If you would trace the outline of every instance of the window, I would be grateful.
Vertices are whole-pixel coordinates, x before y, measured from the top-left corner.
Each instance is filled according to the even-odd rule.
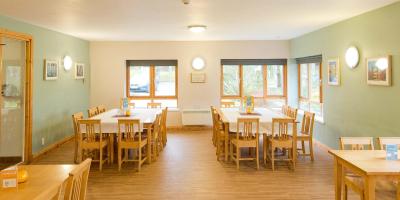
[[[152,102],[160,102],[162,105],[162,107],[177,107],[177,61],[175,60],[146,61],[140,60],[129,60],[127,63],[127,71],[126,92],[131,101],[135,103],[135,107],[147,107],[147,103]]]
[[[221,70],[222,77],[221,84],[221,102],[228,102],[226,101],[235,102],[235,106],[239,106],[242,98],[246,96],[254,96],[256,106],[265,106],[273,108],[278,108],[285,104],[286,104],[286,76],[287,78],[286,60],[282,59],[276,60],[258,60],[260,59],[252,60],[247,59],[245,60],[221,60],[222,69]]]
[[[299,108],[306,111],[315,112],[316,116],[321,118],[323,117],[322,100],[322,84],[321,63],[320,59],[316,60],[310,60],[307,62],[303,62],[298,65],[299,73]]]

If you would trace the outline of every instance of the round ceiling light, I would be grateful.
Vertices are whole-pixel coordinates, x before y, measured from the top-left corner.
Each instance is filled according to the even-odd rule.
[[[353,69],[358,66],[359,60],[359,53],[358,49],[354,46],[352,46],[348,48],[345,55],[345,59],[348,66],[349,67],[352,69]]]
[[[203,32],[208,28],[204,25],[192,25],[188,26],[188,28],[191,32],[198,33]]]
[[[68,71],[72,68],[72,58],[70,56],[66,55],[63,60],[63,65],[65,70]]]
[[[205,63],[204,59],[200,57],[197,57],[193,59],[192,63],[192,67],[196,70],[200,70],[204,69],[205,65]]]

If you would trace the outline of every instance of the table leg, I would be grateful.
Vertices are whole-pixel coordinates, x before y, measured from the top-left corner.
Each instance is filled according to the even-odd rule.
[[[367,176],[365,179],[364,185],[364,189],[365,193],[364,192],[365,200],[375,200],[375,187],[376,183],[375,178],[374,176]]]
[[[229,138],[229,123],[224,123],[224,130],[225,134],[224,132],[225,138],[224,142],[225,148],[225,161],[228,161],[229,152],[228,147],[229,141],[230,143]]]
[[[151,137],[152,139],[152,129],[151,125],[152,124],[148,125],[147,130],[148,131],[147,134],[147,140],[148,138],[147,144],[148,142],[147,147],[147,163],[150,164],[151,164],[152,155],[151,154],[152,145],[151,141],[152,143]]]
[[[115,134],[112,134],[111,132],[110,137],[110,152],[111,150],[110,154],[111,164],[113,164],[114,158],[114,140]]]
[[[335,199],[337,200],[341,200],[342,184],[342,175],[343,175],[342,171],[343,169],[341,164],[335,156],[334,161],[334,171],[335,189]]]

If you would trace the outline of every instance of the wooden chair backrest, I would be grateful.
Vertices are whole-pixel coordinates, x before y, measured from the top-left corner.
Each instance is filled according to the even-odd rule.
[[[162,110],[161,117],[161,123],[160,121],[161,125],[161,130],[163,133],[167,131],[167,127],[166,123],[167,119],[168,107],[166,107],[166,108]]]
[[[215,108],[216,107],[211,106],[210,108],[211,108],[212,121],[213,125],[213,129],[215,132],[216,122],[216,116],[217,112]]]
[[[213,107],[212,113],[213,117],[213,126],[215,133],[219,133],[217,132],[223,130],[223,123],[221,119],[221,117],[217,110]]]
[[[76,134],[78,134],[78,120],[84,119],[83,118],[83,113],[81,112],[77,113],[76,113],[72,115],[72,117],[74,132]]]
[[[367,150],[374,150],[373,139],[372,137],[340,137],[340,150],[345,150],[347,145],[351,147],[350,150],[365,150],[365,147],[367,147]]]
[[[97,107],[92,108],[88,109],[88,117],[90,118],[98,114]]]
[[[273,118],[272,121],[272,130],[273,138],[280,140],[289,140],[290,138],[290,136],[294,138],[295,139],[297,135],[297,125],[296,121],[292,118]],[[292,128],[293,129],[289,129],[290,125]],[[292,133],[288,132],[291,130],[292,130]]]
[[[283,105],[282,108],[282,114],[287,115],[288,113],[289,106],[287,105]]]
[[[221,107],[226,108],[231,108],[235,106],[235,102],[221,102]]]
[[[84,200],[86,197],[87,185],[90,168],[91,163],[92,159],[88,158],[80,164],[74,169],[69,173],[69,178],[68,176],[67,184],[65,188],[64,199],[69,200]]]
[[[140,120],[136,119],[118,119],[118,141],[120,142],[124,141],[125,142],[136,142],[135,138],[137,141],[141,142],[142,138],[141,137],[140,124]]]
[[[379,137],[377,138],[379,146],[381,150],[386,150],[386,145],[389,144],[396,144],[399,150],[400,150],[400,137]]]
[[[78,120],[78,128],[81,140],[86,140],[86,142],[101,142],[103,137],[102,138],[101,124],[101,120],[99,119],[80,119],[82,120]],[[84,127],[85,131],[82,131],[82,127]]]
[[[235,138],[242,140],[254,140],[254,138],[257,138],[258,140],[259,130],[259,118],[238,118],[237,121],[237,137]],[[253,131],[253,127],[255,127],[255,131]]]
[[[297,115],[298,109],[294,108],[293,108],[289,106],[287,112],[287,114],[286,115],[291,118],[294,118],[292,119],[297,120]]]
[[[311,112],[304,111],[304,115],[302,121],[301,133],[307,135],[309,135],[311,137],[313,136],[313,132],[314,124],[315,113],[311,113]]]
[[[147,103],[147,108],[161,108],[161,103],[152,102],[148,102],[150,103]]]
[[[154,138],[158,138],[161,134],[161,123],[162,113],[159,114],[158,115],[157,113],[156,118],[153,124],[153,134]]]
[[[99,105],[97,108],[97,114],[98,114],[102,113],[106,111],[106,107],[103,105]]]

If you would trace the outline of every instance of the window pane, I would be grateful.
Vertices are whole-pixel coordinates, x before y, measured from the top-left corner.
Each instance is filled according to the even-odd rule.
[[[156,66],[155,69],[155,96],[175,96],[175,77],[175,70],[176,70],[175,66]]]
[[[284,94],[284,80],[283,67],[285,66],[279,65],[268,65],[267,68],[267,94],[273,96],[283,96]]]
[[[280,112],[280,109],[281,111],[283,104],[284,106],[286,101],[283,99],[267,99],[266,102],[266,107],[274,110],[279,110]]]
[[[150,67],[148,66],[131,66],[130,69],[130,96],[150,96]]]
[[[243,65],[243,94],[244,96],[248,96],[263,97],[263,76],[262,65]]]
[[[300,101],[299,105],[299,109],[307,111],[309,111],[309,102],[307,101]]]
[[[308,92],[309,84],[308,86],[309,81],[308,76],[308,64],[301,64],[300,67],[300,96],[304,98],[308,98],[309,97]]]
[[[310,101],[319,102],[320,102],[320,68],[319,63],[314,63],[310,64],[310,79],[311,77],[310,83],[311,87],[309,88],[311,89],[310,96]]]
[[[310,103],[310,112],[316,113],[314,114],[317,116],[318,116],[322,117],[322,105],[321,103],[311,102]]]
[[[224,65],[223,68],[223,95],[230,96],[238,96],[239,94],[239,66],[237,65]]]

